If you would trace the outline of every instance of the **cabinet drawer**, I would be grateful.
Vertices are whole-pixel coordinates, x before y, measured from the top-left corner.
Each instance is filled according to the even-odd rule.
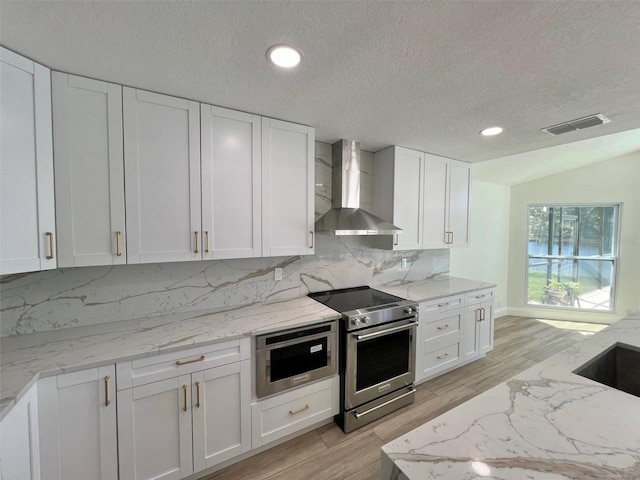
[[[461,323],[462,311],[458,309],[458,311],[449,312],[445,314],[435,316],[435,318],[430,318],[428,316],[423,324],[424,337],[428,340],[452,333],[453,332],[459,332]]]
[[[297,389],[280,394],[252,404],[252,447],[256,448],[288,435],[326,419],[330,418],[338,413],[339,376],[334,377]]]
[[[445,297],[420,303],[419,307],[420,313],[426,315],[426,314],[430,315],[453,310],[462,307],[464,297],[461,295],[455,296]]]
[[[483,290],[479,290],[474,292],[470,292],[465,295],[465,305],[472,305],[483,302],[493,300],[495,293],[495,289],[487,289]]]
[[[426,376],[431,376],[454,365],[459,360],[460,344],[456,343],[451,345],[427,352],[423,358],[423,371]]]
[[[116,365],[117,371],[117,389],[122,390],[166,379],[244,360],[249,358],[250,346],[249,337],[218,343],[135,360],[124,362],[120,362]]]

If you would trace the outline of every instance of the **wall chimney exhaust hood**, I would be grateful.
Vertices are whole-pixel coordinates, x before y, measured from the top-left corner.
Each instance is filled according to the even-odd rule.
[[[317,231],[331,232],[337,235],[391,235],[401,233],[402,229],[360,208],[360,151],[358,142],[346,140],[342,140],[332,145],[332,208],[314,224]]]

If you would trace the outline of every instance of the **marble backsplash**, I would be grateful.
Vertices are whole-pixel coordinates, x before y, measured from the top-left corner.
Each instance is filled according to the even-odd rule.
[[[197,310],[295,298],[313,291],[368,285],[373,286],[427,278],[447,273],[449,269],[449,250],[433,250],[393,252],[371,248],[371,237],[338,237],[331,234],[317,233],[316,254],[311,256],[281,257],[214,261],[70,268],[0,277],[0,336],[14,335]],[[316,147],[316,218],[331,207],[331,145],[317,142]],[[362,152],[362,206],[372,205],[373,185],[372,154]],[[283,280],[274,281],[274,268],[283,268]],[[409,268],[399,268],[402,257],[408,259]]]

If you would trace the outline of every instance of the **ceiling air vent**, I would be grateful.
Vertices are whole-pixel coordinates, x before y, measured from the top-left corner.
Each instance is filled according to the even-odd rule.
[[[611,122],[608,118],[601,114],[597,114],[573,120],[552,126],[541,129],[544,132],[554,136],[566,133],[599,125]]]

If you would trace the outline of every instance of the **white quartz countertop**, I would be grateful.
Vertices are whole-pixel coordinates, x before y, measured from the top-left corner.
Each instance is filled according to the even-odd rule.
[[[496,284],[448,276],[440,276],[423,280],[406,282],[398,284],[392,284],[384,286],[376,286],[375,288],[389,294],[398,296],[412,301],[419,302],[427,301],[452,295],[460,294],[484,289],[496,287]]]
[[[131,359],[160,354],[200,345],[206,345],[215,342],[339,318],[339,313],[307,297],[271,303],[264,303],[205,311],[199,311],[135,320],[122,321],[83,327],[67,328],[46,332],[6,337],[0,340],[0,419],[4,416],[28,388],[41,376],[47,376]]]
[[[382,450],[383,478],[397,480],[418,480],[430,479],[465,480],[487,478],[500,480],[521,479],[548,480],[585,479],[640,479],[640,398],[571,373],[577,368],[618,342],[640,348],[640,311],[615,323],[604,330],[523,372],[384,446]],[[628,365],[637,371],[640,365]]]

